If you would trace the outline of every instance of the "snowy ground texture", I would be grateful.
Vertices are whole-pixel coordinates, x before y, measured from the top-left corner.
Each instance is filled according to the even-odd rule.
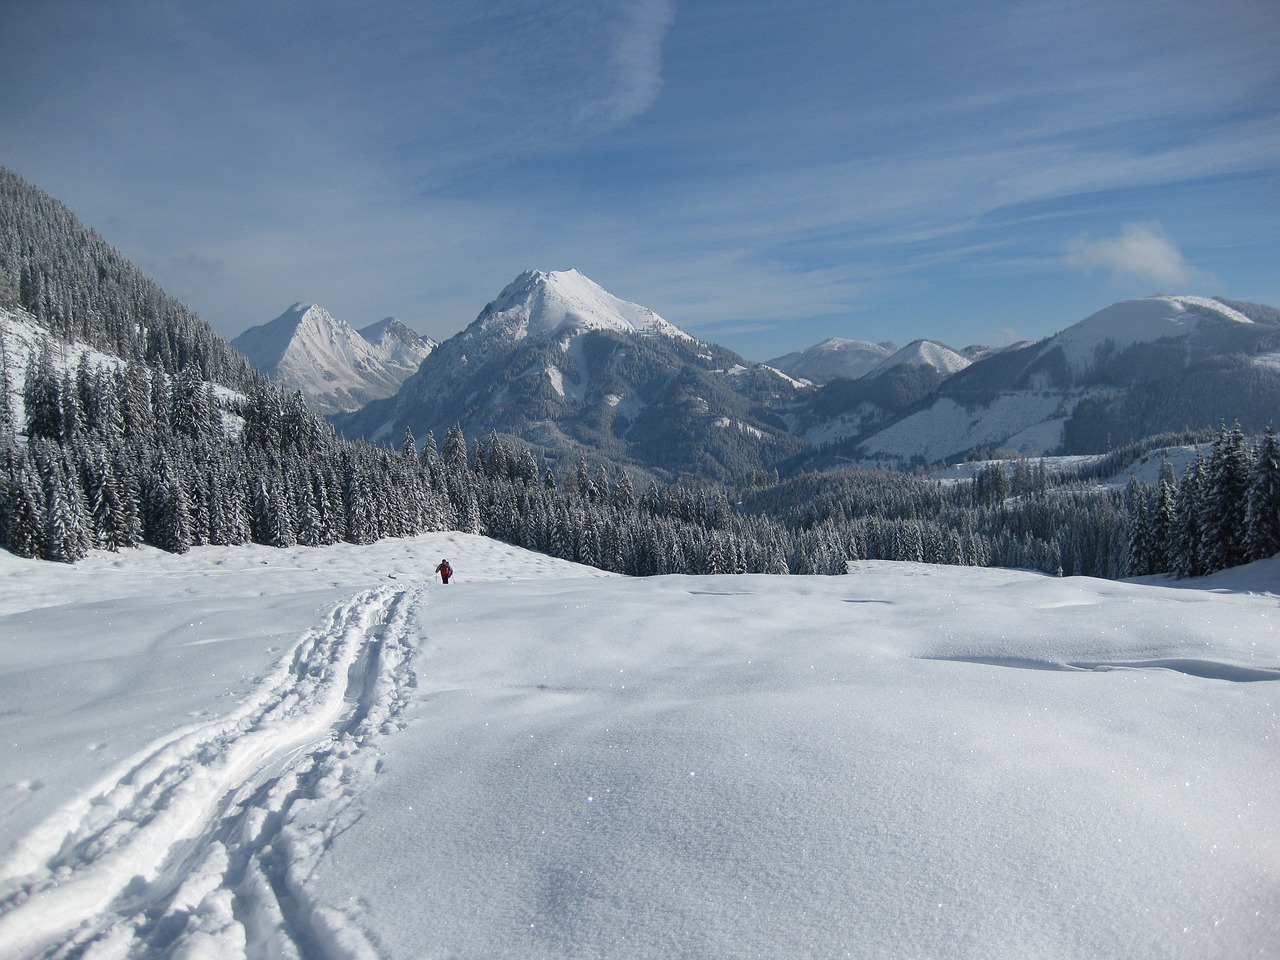
[[[1280,940],[1280,558],[1187,584],[1055,579],[1021,572],[866,562],[845,578],[617,578],[465,534],[441,534],[362,547],[197,549],[180,558],[145,549],[64,566],[0,557],[0,957],[603,958],[708,957],[1272,957]],[[444,555],[458,573],[447,588],[429,574]]]

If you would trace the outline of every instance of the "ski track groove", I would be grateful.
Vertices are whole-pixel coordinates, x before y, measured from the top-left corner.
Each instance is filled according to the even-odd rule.
[[[0,867],[0,958],[259,957],[337,960],[378,956],[354,917],[310,901],[304,883],[331,842],[356,820],[344,812],[363,784],[376,775],[380,764],[375,739],[402,727],[399,717],[416,682],[410,663],[412,614],[420,594],[401,588],[381,588],[361,593],[331,610],[232,713],[216,720],[186,726],[148,745],[52,814],[17,845]]]

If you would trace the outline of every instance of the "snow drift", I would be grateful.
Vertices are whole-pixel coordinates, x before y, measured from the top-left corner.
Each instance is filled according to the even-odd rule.
[[[1014,571],[863,562],[847,577],[616,578],[464,534],[441,534],[347,549],[198,548],[179,558],[143,550],[62,567],[0,555],[0,690],[8,707],[0,747],[3,956],[498,956],[1227,957],[1259,955],[1280,936],[1280,814],[1275,807],[1280,559],[1183,584],[1056,579]],[[458,571],[448,588],[428,579],[441,555]]]

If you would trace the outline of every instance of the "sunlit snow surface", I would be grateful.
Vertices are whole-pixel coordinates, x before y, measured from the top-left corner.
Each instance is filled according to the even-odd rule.
[[[1062,580],[1018,572],[868,562],[843,578],[617,578],[471,536],[442,534],[363,547],[199,549],[177,558],[146,549],[63,567],[0,555],[0,955],[362,957],[1264,957],[1280,939],[1280,724],[1280,560],[1181,585]],[[430,572],[445,556],[458,574],[446,588]]]

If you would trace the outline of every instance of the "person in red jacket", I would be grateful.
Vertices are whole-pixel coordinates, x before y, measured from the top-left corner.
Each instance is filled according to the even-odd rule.
[[[443,584],[448,585],[453,572],[447,559],[442,559],[441,563],[434,569],[441,577]]]

